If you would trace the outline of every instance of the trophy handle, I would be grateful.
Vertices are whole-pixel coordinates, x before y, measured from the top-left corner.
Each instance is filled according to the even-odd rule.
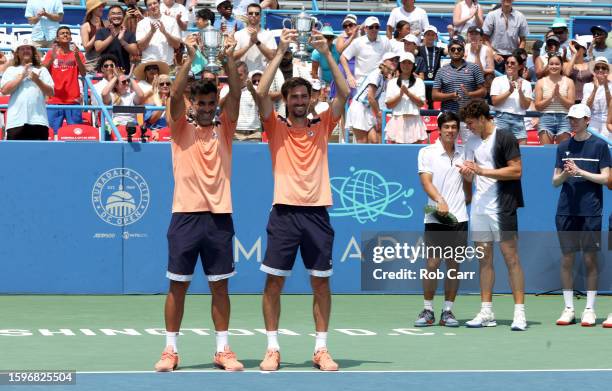
[[[292,29],[292,20],[288,18],[284,18],[282,22],[282,24],[283,28],[288,29]],[[290,24],[288,28],[286,25],[286,24],[287,20]]]
[[[323,26],[321,22],[317,20],[317,18],[316,17],[312,17],[312,24],[315,30],[320,31],[322,31],[321,30]]]

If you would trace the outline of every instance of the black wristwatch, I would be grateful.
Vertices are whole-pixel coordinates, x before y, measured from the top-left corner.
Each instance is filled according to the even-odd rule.
[[[261,45],[261,41],[257,40],[255,43],[256,47],[257,46]]]

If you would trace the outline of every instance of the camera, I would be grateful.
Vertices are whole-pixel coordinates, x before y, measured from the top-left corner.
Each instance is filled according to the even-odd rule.
[[[126,124],[127,140],[128,142],[132,142],[132,139],[133,137],[136,133],[137,127],[137,123],[135,122],[129,122]]]

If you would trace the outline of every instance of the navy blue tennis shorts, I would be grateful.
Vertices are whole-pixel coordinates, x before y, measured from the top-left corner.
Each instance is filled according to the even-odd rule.
[[[596,252],[600,250],[601,242],[602,216],[572,216],[556,215],[556,226],[558,233],[558,237],[562,253],[567,254],[580,251],[587,252]]]
[[[209,281],[216,281],[228,278],[235,275],[232,240],[234,233],[232,215],[227,213],[219,214],[208,212],[197,212],[193,213],[173,213],[167,235],[169,252],[168,268],[166,277],[175,281],[191,281],[193,276],[198,257],[200,256],[204,271]]]
[[[302,258],[305,266],[310,275],[317,277],[329,277],[332,273],[332,253],[334,234],[326,207],[320,206],[297,206],[276,204],[271,210],[267,227],[267,247],[264,259],[260,269],[269,274],[280,276],[290,276],[299,247]]]

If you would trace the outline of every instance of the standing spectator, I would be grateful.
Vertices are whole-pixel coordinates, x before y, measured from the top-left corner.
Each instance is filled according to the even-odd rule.
[[[505,59],[512,54],[515,49],[525,47],[526,37],[529,33],[527,21],[524,15],[520,11],[512,9],[513,0],[502,0],[500,8],[494,11],[489,12],[484,20],[483,31],[495,53],[494,57],[496,70],[502,73],[505,69]]]
[[[427,139],[426,127],[420,115],[420,108],[425,102],[425,86],[423,80],[415,76],[414,72],[415,68],[415,58],[413,54],[409,53],[403,53],[399,59],[399,77],[390,80],[387,85],[386,96],[386,106],[392,110],[392,117],[385,128],[387,141],[390,143],[407,144],[418,143]]]
[[[466,36],[469,28],[474,26],[482,28],[484,21],[482,8],[477,0],[460,0],[455,6],[453,14],[453,19],[454,33]]]
[[[234,55],[235,60],[244,61],[250,71],[259,70],[264,70],[268,63],[274,56],[277,46],[272,33],[268,30],[261,30],[261,7],[257,4],[250,4],[247,10],[247,26],[234,34],[234,37],[237,42],[237,46]]]
[[[184,5],[178,3],[174,0],[162,0],[162,2],[160,5],[160,11],[162,15],[166,15],[174,18],[181,32],[186,32],[189,22],[189,13]]]
[[[108,13],[109,24],[107,28],[102,28],[96,32],[95,50],[102,56],[108,54],[113,55],[119,61],[118,65],[124,72],[128,73],[131,68],[130,57],[139,55],[138,47],[136,40],[135,34],[129,31],[123,24],[125,13],[122,7],[116,5],[110,7]]]
[[[85,19],[80,28],[80,34],[83,47],[85,50],[86,68],[88,72],[92,72],[97,64],[100,54],[98,50],[96,50],[95,45],[96,33],[98,30],[108,26],[103,22],[102,17],[106,3],[100,0],[87,0],[86,7],[86,14]]]
[[[343,32],[339,35],[335,42],[336,48],[339,54],[342,55],[345,49],[351,45],[355,40],[361,36],[361,29],[359,25],[357,25],[357,17],[352,14],[348,14],[344,19],[342,23],[342,28]],[[352,75],[355,71],[355,56],[347,62]],[[339,66],[346,80],[347,76],[343,66]],[[355,89],[351,88],[351,97],[352,97]]]
[[[380,24],[378,18],[370,16],[364,22],[364,26],[366,30],[366,35],[353,40],[350,46],[345,49],[340,58],[341,63],[347,77],[348,84],[350,88],[355,88],[360,84],[361,80],[378,67],[384,54],[394,50],[389,40],[385,37],[379,36]],[[348,61],[355,57],[355,69],[354,74],[349,68]]]
[[[548,61],[550,56],[554,55],[559,54],[560,42],[557,36],[555,36],[553,32],[549,31],[546,35],[545,40],[545,45],[543,49],[541,49],[545,51],[543,55],[537,57],[535,61],[535,68],[536,76],[538,80],[548,75]]]
[[[393,37],[390,41],[393,47],[393,50],[399,55],[405,52],[404,44],[403,40],[410,32],[410,24],[405,20],[400,20],[397,24],[395,29],[393,33]]]
[[[590,71],[594,74],[593,82],[585,84],[582,103],[587,105],[591,112],[589,127],[603,135],[609,137],[609,133],[606,126],[608,114],[608,109],[612,103],[612,97],[611,93],[612,87],[612,81],[609,80],[609,69],[610,65],[605,57],[598,57],[590,65]]]
[[[589,49],[589,57],[591,61],[598,57],[606,57],[608,63],[612,63],[612,47],[608,47],[606,44],[606,40],[608,35],[608,30],[605,26],[598,25],[591,27],[591,32],[593,36],[592,44]]]
[[[72,37],[70,29],[66,26],[61,26],[57,31],[56,44],[47,53],[43,60],[43,64],[48,70],[54,82],[54,95],[48,100],[48,104],[61,105],[77,105],[81,103],[81,92],[79,84],[79,76],[86,76],[85,58],[77,46],[72,41]],[[48,109],[48,115],[51,128],[56,132],[62,125],[65,118],[67,124],[78,124],[82,123],[82,114],[80,109]]]
[[[144,102],[144,95],[137,82],[128,75],[124,74],[116,69],[113,77],[104,88],[102,92],[102,97],[105,105],[122,106],[130,106],[139,105]],[[128,123],[137,123],[137,117],[135,113],[113,113],[113,123],[117,126],[126,126]]]
[[[573,49],[570,61],[564,63],[563,68],[563,74],[573,80],[575,88],[575,103],[581,102],[583,97],[583,87],[586,83],[590,83],[593,79],[593,75],[589,67],[585,60],[587,52],[588,43],[583,39],[573,39],[570,44]]]
[[[139,50],[142,52],[142,61],[162,61],[166,63],[171,67],[174,65],[174,50],[179,48],[180,44],[180,34],[178,26],[175,19],[169,16],[161,14],[159,0],[145,0],[148,12],[148,16],[141,20],[137,25],[136,38]]]
[[[438,29],[434,26],[429,26],[425,28],[423,44],[424,45],[418,48],[418,59],[421,59],[421,69],[415,69],[415,71],[424,75],[424,80],[429,81],[434,81],[437,73],[441,65],[441,59],[444,54],[444,50],[434,44],[438,37]],[[429,109],[433,109],[432,85],[428,84],[426,87],[426,100]]]
[[[56,37],[56,33],[63,18],[63,6],[61,0],[27,0],[25,14],[29,24],[33,25],[32,32],[32,39],[37,46],[45,48],[49,48]]]
[[[139,0],[121,0],[127,7],[127,9],[124,21],[124,25],[127,30],[135,34],[137,29],[137,24],[147,16],[147,10],[137,6]]]
[[[54,82],[47,69],[41,65],[39,56],[33,44],[26,39],[21,39],[14,48],[13,64],[3,74],[0,83],[0,92],[4,95],[10,95],[7,112],[6,135],[7,140],[48,140],[48,118],[45,101],[45,97],[53,95]]]
[[[133,73],[134,77],[138,82],[140,88],[143,92],[145,94],[145,98],[148,98],[152,92],[153,83],[157,77],[161,74],[169,74],[170,70],[168,64],[162,61],[151,61],[147,62],[144,62],[140,64],[135,68]]]
[[[391,39],[395,27],[400,20],[405,20],[409,22],[410,26],[410,33],[418,37],[423,32],[426,27],[430,25],[427,15],[427,13],[423,8],[415,6],[415,0],[402,0],[402,7],[397,7],[392,10],[387,23],[387,38]]]
[[[486,45],[483,39],[483,29],[473,26],[468,29],[468,42],[465,49],[465,61],[478,65],[484,74],[487,90],[489,90],[490,84],[495,76],[494,53],[490,46]]]
[[[214,27],[221,31],[225,34],[230,34],[236,31],[244,29],[246,27],[242,21],[235,18],[232,12],[233,10],[233,6],[230,0],[215,0],[215,6],[221,17],[215,20]]]
[[[490,93],[495,112],[495,124],[498,130],[505,131],[513,133],[519,144],[526,144],[527,136],[524,119],[527,110],[530,106],[533,99],[532,94],[532,88],[530,82],[522,78],[519,73],[519,69],[524,62],[523,58],[517,55],[512,55],[506,59],[506,74],[495,78],[492,83]]]
[[[333,76],[329,65],[326,59],[322,56],[320,52],[315,49],[312,54],[312,71],[311,75],[313,80],[317,79],[325,83],[325,85],[330,85],[333,81]],[[325,26],[321,29],[321,33],[326,39],[328,44],[328,48],[335,62],[338,63],[340,56],[334,43],[335,35],[331,26]]]
[[[548,65],[549,74],[537,82],[535,88],[535,107],[537,111],[543,113],[540,118],[539,130],[540,142],[543,144],[552,144],[555,140],[559,143],[569,138],[571,134],[571,130],[570,125],[566,116],[569,108],[574,104],[575,98],[574,84],[572,80],[562,75],[561,70],[563,62],[563,57],[559,54],[549,56]]]
[[[582,251],[586,274],[587,301],[581,319],[581,325],[588,327],[594,326],[596,322],[595,305],[598,280],[598,254],[601,250],[601,238],[603,203],[603,185],[607,184],[612,163],[608,146],[606,142],[588,133],[587,129],[591,115],[589,108],[583,104],[576,104],[571,107],[568,114],[571,124],[571,128],[575,133],[571,139],[559,144],[557,149],[555,169],[552,181],[554,187],[562,186],[559,196],[555,221],[562,253],[561,268],[561,279],[565,307],[556,325],[568,325],[576,322],[573,299],[574,285],[573,271],[576,252]]]

